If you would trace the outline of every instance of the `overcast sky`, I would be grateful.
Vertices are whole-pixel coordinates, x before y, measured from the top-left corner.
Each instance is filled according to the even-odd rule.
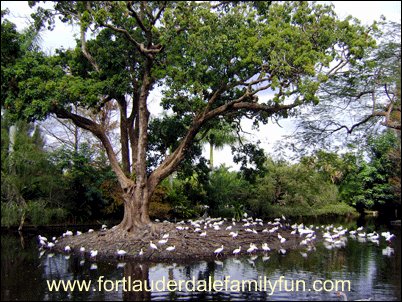
[[[379,20],[382,14],[389,20],[397,22],[401,22],[401,1],[333,1],[336,13],[341,18],[351,15],[360,20],[364,24],[369,25],[375,20]],[[42,48],[46,53],[52,53],[54,49],[62,47],[67,48],[75,46],[74,34],[78,34],[72,27],[59,22],[56,26],[54,31],[45,31],[42,35],[43,39]],[[273,125],[261,127],[257,134],[255,130],[253,135],[248,137],[249,140],[254,141],[261,140],[261,145],[268,153],[271,152],[274,144],[282,135],[287,133],[291,130],[292,126],[290,121],[283,120],[281,123],[283,128]],[[9,8],[10,12],[8,19],[16,24],[18,29],[20,30],[27,26],[29,17],[31,11],[26,1],[1,1],[1,9]],[[230,147],[226,147],[221,151],[216,152],[215,159],[215,166],[224,163],[229,166],[235,166],[231,160]],[[158,114],[159,110],[157,104],[160,97],[160,92],[155,92],[150,99],[150,108],[153,115]],[[246,125],[245,128],[251,132],[250,127]],[[328,3],[331,1],[317,1]],[[205,155],[208,159],[207,151]]]

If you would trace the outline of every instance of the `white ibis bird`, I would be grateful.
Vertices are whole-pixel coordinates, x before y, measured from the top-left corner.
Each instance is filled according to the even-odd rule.
[[[44,255],[46,251],[44,250],[42,250],[41,252],[40,250],[39,259]]]
[[[233,254],[236,255],[238,255],[241,251],[241,246],[238,247],[240,248],[233,250]]]
[[[46,242],[49,240],[45,237],[40,235],[38,235],[38,239],[41,243],[41,241]]]
[[[121,249],[119,250],[117,250],[117,255],[121,258],[123,258],[126,254],[127,252]]]
[[[233,231],[228,234],[232,236],[232,238],[236,238],[238,236],[238,232],[233,232]]]
[[[305,239],[301,241],[300,244],[301,245],[308,245],[308,241]]]
[[[267,244],[268,243],[263,243],[262,246],[263,251],[265,252],[269,252],[270,250],[270,249]]]
[[[286,254],[286,250],[282,248],[278,250],[278,253],[281,255],[285,255]]]
[[[90,253],[90,257],[93,259],[95,259],[98,254],[98,251],[96,250],[91,250]]]
[[[68,253],[71,252],[71,247],[67,245],[66,247],[65,245],[64,251]]]
[[[263,256],[262,258],[263,262],[264,262],[270,259],[270,256]]]
[[[217,257],[221,252],[222,252],[224,248],[222,244],[221,247],[216,249],[214,252],[214,255],[215,253]]]
[[[392,248],[388,246],[386,248],[382,250],[382,255],[390,257],[395,253],[393,248]]]
[[[63,234],[64,236],[63,237],[69,236],[73,236],[73,232],[68,230]]]
[[[157,250],[158,249],[156,245],[151,241],[150,242],[150,247],[153,249]]]
[[[258,249],[254,243],[250,243],[250,247],[247,249],[247,253],[249,253],[249,254],[257,250]]]
[[[162,239],[157,242],[162,245],[166,243],[167,243],[168,239]]]
[[[168,251],[174,251],[175,249],[175,245],[171,246],[170,246],[165,249]]]
[[[396,236],[393,234],[391,234],[385,238],[388,243],[392,243],[391,242]]]

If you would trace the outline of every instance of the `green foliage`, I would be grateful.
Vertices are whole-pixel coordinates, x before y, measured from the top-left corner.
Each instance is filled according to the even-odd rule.
[[[214,167],[214,148],[218,149],[222,149],[226,145],[232,145],[237,142],[240,138],[238,133],[234,124],[230,124],[227,120],[222,119],[208,123],[206,127],[208,130],[204,133],[200,133],[200,136],[202,136],[202,139],[209,144],[209,152],[210,150],[209,159],[209,165],[211,171]]]
[[[165,114],[159,117],[152,119],[149,126],[150,133],[149,137],[150,149],[154,156],[150,156],[150,165],[154,167],[159,165],[163,159],[165,155],[173,150],[178,146],[179,140],[184,136],[186,132],[186,128],[190,123],[190,119],[176,116],[169,116]]]
[[[63,192],[62,184],[59,180],[61,176],[50,160],[50,158],[43,148],[44,144],[39,127],[28,124],[23,122],[19,122],[12,127],[16,130],[14,135],[12,131],[6,113],[2,115],[2,140],[1,151],[2,157],[1,176],[1,194],[2,216],[2,225],[7,226],[18,226],[21,222],[26,221],[37,225],[46,224],[50,222],[54,223],[66,218],[66,210],[61,208]]]
[[[320,211],[325,212],[324,208],[330,207],[327,205],[339,205],[337,187],[319,173],[301,163],[292,165],[282,161],[276,162],[272,160],[267,160],[266,165],[267,174],[257,180],[252,198],[250,198],[249,203],[250,207],[256,215],[260,216],[271,217],[281,209],[289,214],[296,215],[315,215]]]
[[[22,199],[31,200],[44,198],[54,203],[58,203],[57,194],[60,188],[56,178],[57,172],[43,149],[43,143],[39,133],[39,128],[32,129],[32,125],[21,122],[16,125],[15,142],[13,146],[12,153],[9,147],[9,143],[2,144],[2,200],[7,202],[14,201],[19,195]],[[6,121],[2,125],[2,132],[6,133],[10,130]],[[5,135],[5,139],[10,140],[9,136]]]
[[[205,2],[198,5],[187,3],[177,5],[183,12],[191,9],[192,13],[185,16],[174,15],[173,8],[166,11],[164,22],[167,26],[162,39],[170,39],[173,33],[169,32],[170,28],[174,23],[182,25],[186,24],[189,29],[180,33],[177,39],[181,43],[170,46],[180,48],[182,56],[178,56],[176,51],[170,52],[172,57],[167,58],[169,63],[181,61],[179,66],[169,65],[167,71],[174,81],[186,86],[191,93],[196,93],[214,85],[217,80],[227,82],[237,77],[241,79],[250,78],[263,63],[269,69],[265,71],[272,74],[272,89],[278,88],[284,78],[293,78],[298,85],[303,85],[307,98],[317,87],[313,83],[301,77],[314,74],[315,64],[321,60],[328,62],[334,54],[326,52],[331,45],[340,36],[344,44],[354,43],[353,39],[358,36],[351,34],[354,30],[362,30],[352,26],[347,22],[336,22],[330,7],[309,5],[305,2],[288,2],[286,3],[273,3],[267,10],[259,11],[252,9],[249,4],[243,3],[230,9],[216,12],[211,11]],[[184,41],[192,47],[183,49]],[[186,68],[191,66],[191,70],[182,69],[181,65]]]
[[[234,216],[233,217],[236,221],[240,221],[244,215],[245,212],[244,207],[245,209],[244,204],[243,204],[239,202],[233,205]]]
[[[172,218],[171,217],[171,215],[173,211],[172,207],[167,203],[164,203],[153,201],[150,202],[149,210],[149,214],[151,218],[166,219]],[[182,213],[181,212],[181,217],[186,218],[190,217],[193,215],[186,213],[187,214]]]
[[[380,210],[385,207],[400,204],[400,200],[398,195],[398,191],[393,188],[395,184],[391,181],[400,175],[400,158],[396,161],[391,157],[393,150],[400,150],[400,142],[393,132],[388,131],[377,137],[370,138],[367,143],[368,147],[368,152],[369,162],[355,163],[355,168],[348,173],[345,178],[340,187],[341,191],[341,198],[360,210],[364,208],[369,209]]]
[[[235,163],[241,163],[240,171],[245,180],[249,181],[251,183],[255,183],[257,176],[261,176],[265,174],[266,171],[264,165],[266,158],[265,154],[263,149],[258,147],[259,146],[249,143],[244,144],[237,148],[232,145],[232,153],[234,153],[233,159]]]
[[[301,161],[304,165],[318,172],[327,180],[335,184],[339,184],[342,179],[344,172],[348,169],[347,165],[347,161],[342,157],[335,153],[331,152],[327,152],[323,150],[318,150],[313,156],[307,157],[302,157]]]
[[[249,193],[249,183],[245,180],[239,177],[238,172],[230,172],[227,167],[222,166],[212,172],[211,171],[209,182],[207,188],[207,200],[211,210],[216,212],[219,217],[219,213],[225,209],[231,208],[233,210],[225,210],[227,211],[231,211],[231,217],[238,217],[242,210],[242,206],[241,206],[248,197]]]
[[[249,193],[249,183],[241,178],[237,172],[230,172],[227,167],[222,166],[217,169],[210,172],[206,181],[200,183],[200,174],[194,174],[190,177],[182,179],[178,178],[174,179],[173,186],[168,193],[168,201],[173,204],[173,213],[179,214],[182,217],[190,217],[203,214],[206,204],[210,210],[207,211],[209,215],[240,219],[245,211],[244,205]]]
[[[104,179],[100,186],[101,195],[103,199],[107,201],[107,205],[101,210],[105,215],[114,217],[123,215],[123,207],[124,201],[123,196],[123,192],[117,181],[114,177],[109,177]]]
[[[174,217],[184,218],[188,218],[201,215],[202,208],[199,206],[205,203],[206,193],[202,185],[198,180],[198,174],[195,173],[189,177],[183,179],[177,178],[173,179],[173,185],[168,184],[165,182],[164,186],[168,188],[167,190],[166,201],[171,205],[172,209],[172,213]]]
[[[231,125],[226,121],[222,119],[217,121],[214,125],[209,125],[211,126],[210,130],[206,133],[205,139],[209,144],[218,149],[220,149],[226,145],[234,144],[238,138],[235,131],[234,125]]]
[[[115,190],[114,185],[118,185],[109,166],[104,162],[104,158],[100,157],[96,157],[96,151],[89,148],[88,144],[81,144],[76,152],[66,149],[61,149],[53,154],[53,160],[60,171],[63,171],[63,186],[65,189],[64,195],[65,201],[63,206],[72,214],[74,218],[83,221],[96,218],[101,217],[106,213],[111,213],[116,210],[116,207],[108,208],[112,202],[121,202],[121,195]]]
[[[10,202],[6,203],[7,202],[1,202],[1,226],[9,227],[14,226],[18,226],[20,223],[21,218],[23,214],[24,209],[20,206],[18,205],[14,202]]]
[[[6,66],[14,63],[17,58],[21,55],[20,43],[21,35],[17,32],[15,24],[12,23],[8,20],[4,18],[9,12],[5,10],[1,10],[1,59],[2,69],[4,65]]]
[[[67,217],[67,210],[62,208],[54,208],[48,207],[47,203],[41,199],[37,201],[31,201],[27,203],[26,214],[26,220],[35,226],[39,226],[64,222]]]
[[[354,208],[344,203],[336,203],[332,204],[327,204],[320,207],[309,207],[297,205],[298,206],[284,206],[268,204],[264,204],[263,208],[261,210],[263,217],[270,218],[279,217],[283,215],[287,217],[293,217],[324,216],[347,216],[352,215],[357,216],[358,214]]]
[[[83,221],[102,217],[106,206],[120,197],[116,191],[108,195],[103,184],[109,182],[109,190],[114,189],[117,183],[109,167],[103,163],[101,158],[95,158],[96,152],[90,150],[87,145],[81,145],[77,153],[65,149],[52,153],[44,149],[44,141],[40,133],[40,127],[22,122],[18,122],[15,126],[16,131],[14,145],[10,150],[10,126],[6,113],[2,116],[1,173],[1,195],[2,213],[2,225],[9,226],[18,225],[24,216],[26,222],[36,225],[45,225],[50,223],[65,222],[66,218]]]
[[[151,218],[166,219],[170,219],[173,212],[173,209],[167,198],[168,196],[168,190],[169,190],[166,183],[158,186],[153,194],[151,198],[149,209],[149,214]]]

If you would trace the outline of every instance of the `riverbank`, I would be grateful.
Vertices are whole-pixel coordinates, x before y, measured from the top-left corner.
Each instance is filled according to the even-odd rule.
[[[154,223],[152,227],[154,231],[146,230],[141,233],[132,233],[122,232],[115,229],[107,229],[58,238],[56,244],[52,249],[64,253],[66,245],[71,248],[71,253],[80,254],[90,258],[90,251],[98,251],[96,259],[120,260],[123,258],[127,260],[150,261],[180,261],[203,260],[229,257],[234,255],[233,251],[241,247],[239,254],[250,254],[280,252],[285,253],[289,250],[299,248],[302,240],[306,239],[285,220],[281,219],[264,223],[260,220],[247,220],[236,222],[218,219],[203,220],[174,223],[168,222]],[[322,239],[321,235],[312,230],[305,228],[306,232],[304,236],[310,235],[311,240],[305,245],[312,248],[317,240]],[[123,250],[127,253],[123,256],[117,255],[117,250]],[[257,247],[253,252],[246,252],[253,244]],[[261,248],[266,243],[270,251],[265,251]],[[223,246],[222,250],[219,254],[214,252]],[[151,242],[156,245],[156,249],[151,247]],[[85,248],[85,252],[80,252],[81,248]]]

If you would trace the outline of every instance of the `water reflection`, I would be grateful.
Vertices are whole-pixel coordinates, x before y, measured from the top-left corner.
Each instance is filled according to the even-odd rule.
[[[2,234],[1,246],[2,250],[1,259],[1,300],[8,300],[124,300],[128,301],[163,300],[188,300],[192,299],[219,300],[340,300],[335,294],[334,284],[325,280],[350,280],[351,292],[345,291],[349,300],[369,298],[376,300],[401,300],[401,265],[400,260],[401,250],[400,229],[394,229],[397,239],[392,245],[393,253],[384,252],[388,247],[383,239],[378,243],[364,242],[348,237],[344,247],[328,249],[323,243],[316,244],[314,251],[303,248],[280,255],[275,252],[250,256],[242,256],[206,262],[202,261],[184,264],[174,263],[140,263],[123,261],[115,262],[101,262],[78,256],[67,258],[61,254],[38,251],[36,236],[25,236],[22,246],[20,236],[13,234]],[[79,280],[82,289],[50,291],[48,282],[59,280]],[[315,291],[311,289],[314,283],[322,288],[324,284],[329,291]],[[244,292],[239,285],[243,280],[249,280]],[[144,289],[153,286],[153,291],[139,290],[140,283]],[[210,284],[222,285],[211,289]],[[182,290],[177,290],[180,281]],[[252,287],[257,283],[259,288]],[[229,287],[225,291],[225,283]]]

